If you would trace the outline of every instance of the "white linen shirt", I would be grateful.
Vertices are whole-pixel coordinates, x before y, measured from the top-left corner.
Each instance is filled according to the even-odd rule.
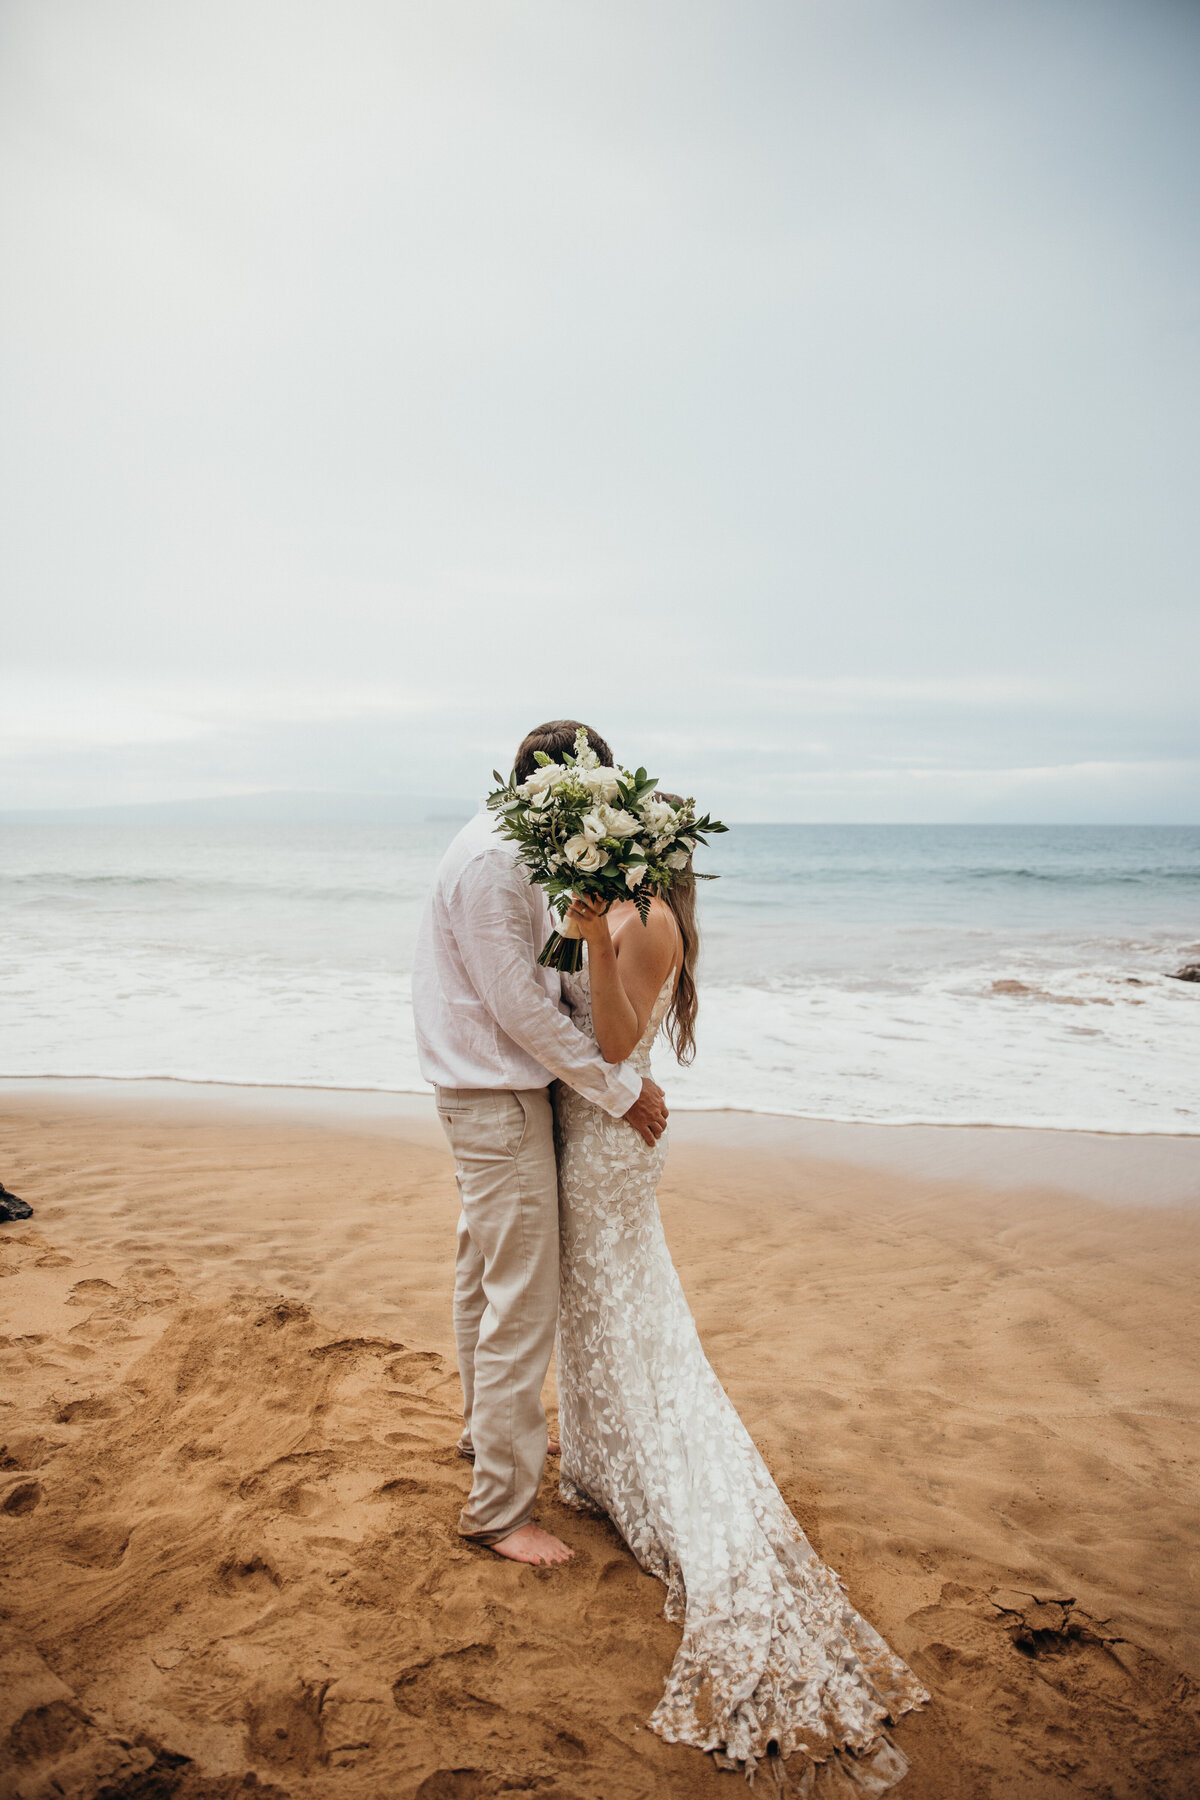
[[[419,1062],[423,1078],[440,1087],[515,1090],[543,1087],[558,1077],[614,1117],[622,1117],[640,1094],[642,1078],[626,1064],[607,1064],[594,1041],[576,1028],[565,1010],[558,971],[541,968],[536,959],[554,923],[544,892],[528,880],[511,843],[495,834],[495,816],[483,808],[452,841],[440,864],[421,920],[414,958],[412,993]]]

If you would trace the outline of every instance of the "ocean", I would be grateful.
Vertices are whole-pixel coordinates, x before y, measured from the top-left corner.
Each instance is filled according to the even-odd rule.
[[[714,841],[699,866],[722,877],[701,890],[703,948],[697,1060],[684,1070],[661,1048],[655,1067],[675,1107],[736,1109],[852,1121],[1017,1125],[1144,1133],[1200,1133],[1200,985],[1171,979],[1179,965],[1200,959],[1200,827],[745,825]],[[411,957],[421,905],[455,820],[419,824],[9,824],[0,826],[0,1075],[132,1078],[422,1092],[408,1004]]]

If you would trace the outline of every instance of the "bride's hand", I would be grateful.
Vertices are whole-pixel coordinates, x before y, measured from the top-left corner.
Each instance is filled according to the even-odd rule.
[[[590,945],[609,939],[609,927],[606,915],[609,903],[602,900],[586,896],[574,896],[566,917],[573,923],[582,939]]]

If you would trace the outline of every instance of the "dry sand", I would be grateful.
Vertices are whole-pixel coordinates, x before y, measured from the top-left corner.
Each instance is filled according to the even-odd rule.
[[[23,1085],[5,1091],[2,1178],[37,1207],[34,1221],[0,1228],[0,1555],[0,1795],[29,1800],[210,1800],[250,1791],[349,1800],[471,1800],[516,1793],[552,1800],[738,1795],[744,1783],[644,1729],[677,1642],[656,1581],[642,1575],[611,1529],[562,1510],[548,1481],[541,1516],[579,1549],[567,1571],[522,1570],[462,1544],[453,1530],[470,1471],[451,1451],[458,1424],[448,1305],[455,1206],[449,1160],[425,1103],[148,1086]],[[1088,1796],[1190,1799],[1200,1792],[1200,1610],[1191,1577],[1196,1543],[1200,1141],[1075,1138],[1057,1133],[886,1132],[712,1116],[679,1119],[662,1200],[668,1234],[710,1356],[815,1546],[935,1697],[894,1733],[912,1761],[904,1798]]]

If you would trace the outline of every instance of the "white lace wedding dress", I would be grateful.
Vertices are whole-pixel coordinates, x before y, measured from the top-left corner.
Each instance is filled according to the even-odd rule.
[[[819,1793],[880,1794],[901,1778],[908,1763],[883,1730],[886,1723],[929,1697],[913,1674],[850,1604],[836,1575],[821,1563],[784,1501],[706,1358],[665,1241],[655,1194],[666,1155],[666,1138],[650,1150],[631,1128],[559,1083],[554,1092],[560,1180],[562,1285],[557,1350],[562,1496],[576,1508],[607,1514],[642,1566],[667,1584],[666,1615],[684,1628],[682,1642],[649,1725],[664,1738],[713,1752],[721,1767],[752,1770],[772,1752],[802,1761],[801,1793],[824,1764]],[[671,1001],[669,977],[631,1061],[642,1074],[650,1071],[650,1048]],[[576,1025],[593,1033],[586,969],[565,982]]]

